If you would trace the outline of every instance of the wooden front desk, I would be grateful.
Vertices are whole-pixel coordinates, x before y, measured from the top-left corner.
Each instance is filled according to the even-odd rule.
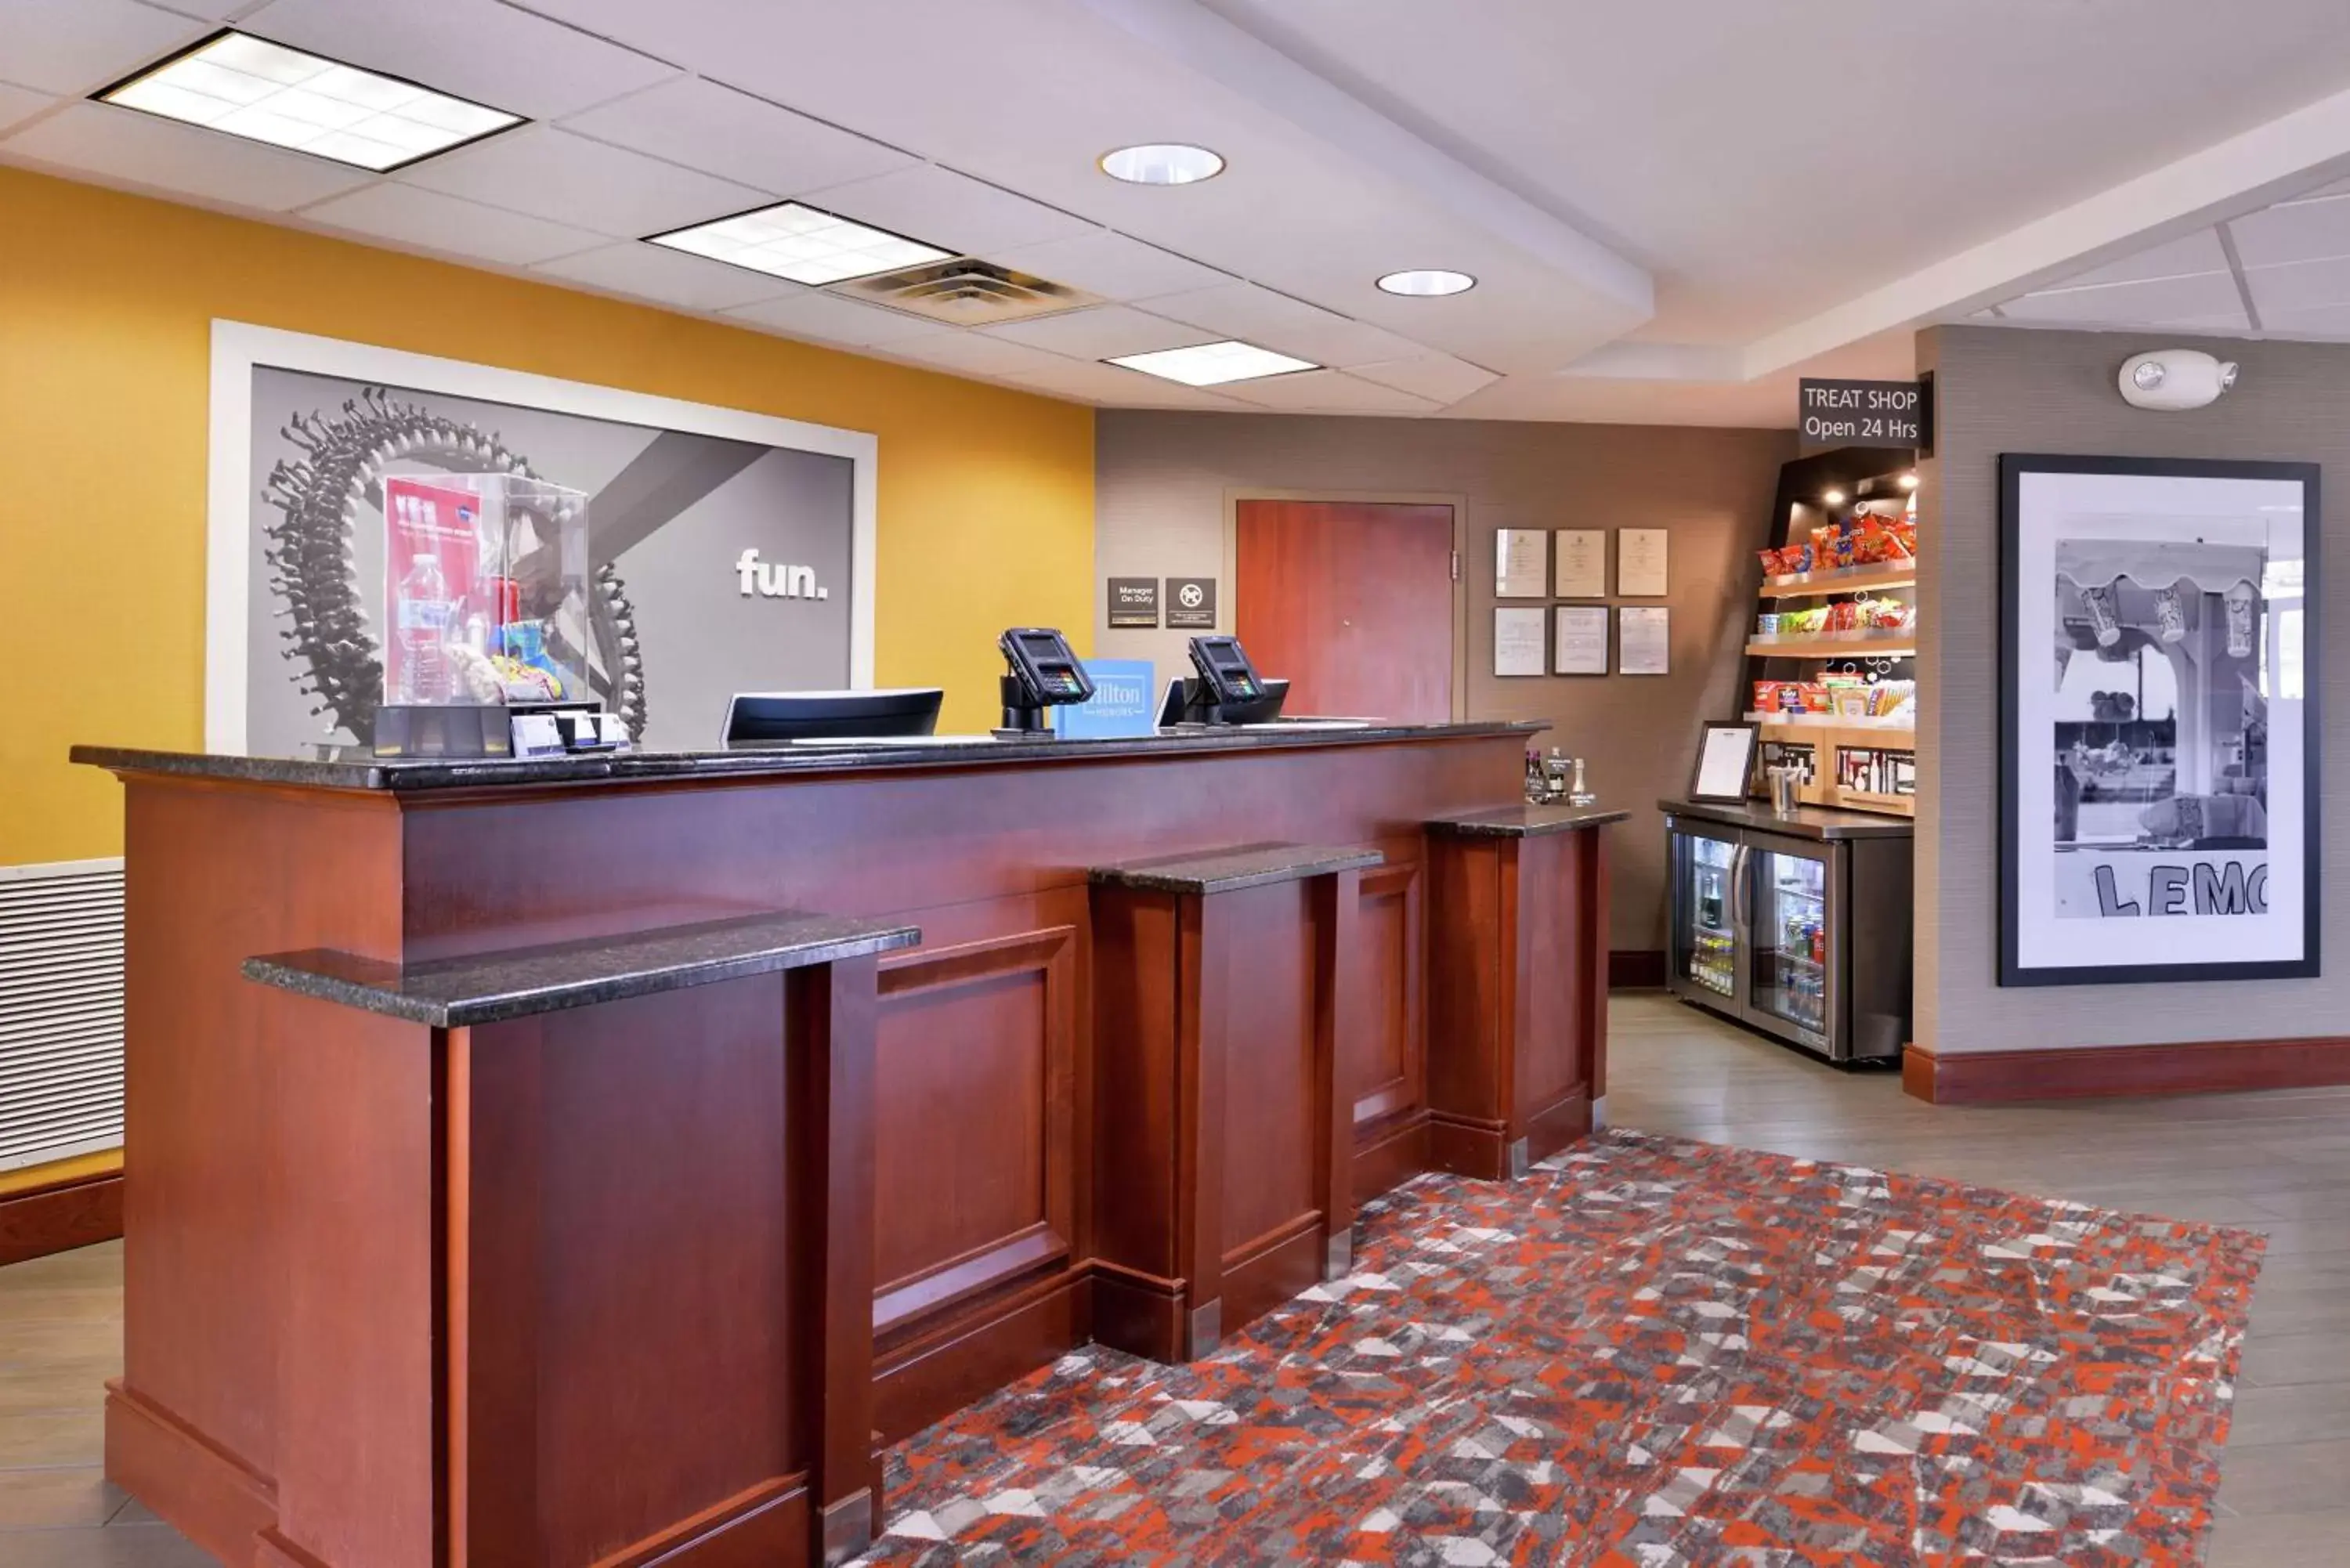
[[[295,763],[88,749],[127,784],[128,1132],[125,1372],[109,1406],[109,1473],[210,1550],[242,1565],[265,1532],[283,1563],[380,1568],[491,1562],[452,1535],[446,1345],[434,1334],[453,1290],[486,1288],[452,1252],[444,1103],[451,1064],[392,1038],[387,1021],[246,981],[239,965],[255,955],[318,948],[411,966],[792,909],[920,928],[920,945],[877,961],[871,1055],[874,1440],[889,1443],[1093,1337],[1096,1260],[1118,1253],[1122,1210],[1100,1187],[1096,1104],[1131,1047],[1096,1029],[1096,868],[1272,843],[1351,847],[1379,857],[1333,879],[1351,906],[1334,914],[1297,892],[1300,944],[1345,938],[1348,1027],[1330,1043],[1344,1101],[1331,1119],[1353,1202],[1431,1166],[1430,1081],[1461,1082],[1447,1054],[1480,1046],[1451,1022],[1431,1033],[1429,997],[1468,995],[1443,967],[1521,938],[1509,906],[1474,900],[1433,940],[1430,821],[1509,807],[1520,795],[1525,727],[1472,725],[793,755],[644,756],[491,765]],[[762,1037],[773,997],[747,981],[626,1001],[546,1033],[527,1120],[481,1135],[494,1169],[530,1187],[494,1211],[515,1233],[498,1259],[496,1344],[514,1347],[507,1409],[531,1409],[538,1560],[564,1564],[731,1563],[772,1476],[745,1482],[741,1451],[646,1463],[693,1428],[710,1376],[765,1377],[757,1314],[793,1269],[779,1127],[763,1087],[791,1041]],[[1566,1055],[1596,1064],[1604,1014],[1587,1004],[1544,1026],[1575,1032]],[[302,1470],[348,1479],[293,1501],[284,1478]],[[372,1270],[399,1289],[360,1299],[348,1282]],[[1605,881],[1579,874],[1566,897],[1593,898]]]

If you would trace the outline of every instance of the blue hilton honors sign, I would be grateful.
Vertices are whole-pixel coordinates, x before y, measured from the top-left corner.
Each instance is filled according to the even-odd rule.
[[[1116,738],[1149,735],[1156,732],[1155,667],[1148,660],[1088,660],[1083,666],[1096,685],[1095,696],[1083,703],[1059,706],[1051,710],[1058,735],[1065,739]]]

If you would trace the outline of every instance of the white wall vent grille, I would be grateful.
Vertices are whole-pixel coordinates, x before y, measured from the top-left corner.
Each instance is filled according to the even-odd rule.
[[[123,861],[116,858],[0,867],[0,1170],[8,1170],[120,1145],[123,1117]]]

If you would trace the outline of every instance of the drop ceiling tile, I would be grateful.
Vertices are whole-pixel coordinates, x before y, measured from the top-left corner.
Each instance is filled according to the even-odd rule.
[[[178,197],[269,211],[289,211],[369,182],[375,176],[357,170],[131,110],[82,100],[0,140],[0,155],[135,185]]]
[[[768,204],[769,193],[693,171],[548,126],[528,126],[422,163],[399,174],[401,181],[618,237],[634,239]]]
[[[2232,276],[2224,273],[2033,293],[2002,304],[2005,317],[2016,320],[2125,326],[2157,325],[2241,313],[2241,302]]]
[[[1103,231],[988,254],[987,259],[1114,300],[1130,300],[1209,286],[1231,280],[1228,275],[1202,264],[1111,231]]]
[[[1081,360],[1099,360],[1211,341],[1213,334],[1120,305],[1107,305],[981,329],[989,335]]]
[[[545,275],[690,310],[723,311],[801,290],[796,284],[642,242],[625,242],[551,260],[533,269]]]
[[[1295,373],[1251,381],[1231,383],[1218,389],[1226,396],[1266,409],[1293,412],[1423,414],[1438,410],[1440,402],[1327,369]]]
[[[813,206],[926,243],[966,254],[983,254],[1094,233],[1095,226],[1079,218],[936,165],[920,164],[888,174],[812,192],[804,198]]]
[[[878,347],[897,341],[937,334],[941,329],[936,323],[808,288],[795,287],[795,292],[725,313],[790,336],[858,347]]]
[[[1423,344],[1248,282],[1234,282],[1144,301],[1151,311],[1233,337],[1313,361],[1318,365],[1338,367],[1419,357],[1428,351]]]
[[[52,94],[0,83],[0,130],[19,123],[57,100]]]
[[[56,94],[82,95],[134,71],[156,57],[205,36],[211,30],[200,22],[125,0],[0,0],[0,80]]]
[[[2215,229],[2206,228],[2064,280],[2060,286],[2068,288],[2227,272],[2228,263]]]
[[[308,206],[299,216],[327,227],[454,256],[519,267],[604,244],[602,235],[394,182],[383,182]]]
[[[567,119],[566,129],[787,197],[916,164],[911,155],[712,81],[685,77]]]
[[[2269,208],[2230,222],[2241,260],[2249,268],[2350,256],[2350,197],[2336,197],[2325,200],[2298,202]]]
[[[1048,374],[1074,361],[1037,348],[974,332],[951,331],[883,344],[881,351],[942,369],[988,377]]]
[[[1494,372],[1450,356],[1437,355],[1352,367],[1350,375],[1389,388],[1447,405],[1466,397],[1500,379]]]
[[[2245,281],[2264,324],[2276,315],[2350,304],[2350,256],[2277,265],[2246,267]]]
[[[402,0],[353,5],[350,0],[275,0],[237,21],[241,29],[535,119],[555,119],[681,74],[665,63],[495,0]]]
[[[1117,407],[1214,410],[1249,412],[1248,406],[1204,389],[1194,389],[1114,366],[1073,360],[1048,372],[1009,376],[1005,379],[1024,388],[1090,403]]]

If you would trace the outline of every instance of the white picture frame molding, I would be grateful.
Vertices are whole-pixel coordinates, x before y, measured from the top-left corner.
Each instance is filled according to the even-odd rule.
[[[849,685],[861,691],[874,686],[878,440],[876,434],[215,317],[211,324],[205,607],[205,749],[233,755],[246,749],[248,618],[253,532],[253,372],[265,368],[317,375],[847,458],[853,463]]]

